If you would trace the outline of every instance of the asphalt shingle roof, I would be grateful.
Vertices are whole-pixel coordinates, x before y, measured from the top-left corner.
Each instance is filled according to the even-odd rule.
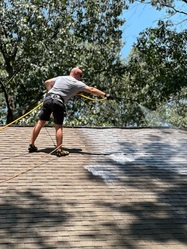
[[[31,249],[80,248],[93,249],[97,248],[116,249],[124,248],[131,249],[182,249],[187,248],[187,130],[160,128],[145,129],[95,128],[64,128],[64,147],[70,151],[70,156],[58,158],[54,155],[49,154],[54,148],[55,131],[53,127],[43,128],[36,142],[40,152],[28,154],[27,149],[33,127],[8,127],[0,132],[0,237],[0,249]]]

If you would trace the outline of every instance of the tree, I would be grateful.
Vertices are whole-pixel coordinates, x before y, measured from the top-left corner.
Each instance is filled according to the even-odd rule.
[[[40,1],[36,0],[5,0],[0,2],[0,51],[3,58],[3,64],[1,64],[1,70],[3,73],[1,80],[1,92],[4,96],[7,110],[7,115],[6,122],[8,123],[34,107],[41,100],[44,93],[43,81],[48,78],[61,74],[67,74],[74,65],[78,65],[83,68],[86,81],[91,84],[95,84],[104,90],[109,89],[111,77],[116,81],[121,78],[124,68],[120,60],[121,38],[122,33],[120,29],[124,22],[120,16],[125,5],[125,1],[107,1],[102,0],[98,1],[64,0],[59,1],[53,0],[44,0]],[[80,108],[77,105],[75,111]]]
[[[164,22],[160,21],[158,27],[153,29],[147,29],[146,31],[142,32],[134,48],[134,52],[129,59],[128,68],[130,79],[137,90],[136,97],[140,103],[153,110],[159,109],[165,107],[165,114],[167,109],[167,114],[169,113],[169,108],[173,106],[177,114],[181,113],[185,117],[183,121],[178,122],[178,125],[185,126],[186,115],[184,110],[186,103],[186,97],[184,93],[186,88],[187,77],[186,73],[187,69],[186,60],[187,62],[187,50],[186,46],[187,42],[187,31],[185,30],[179,33],[175,31],[170,30]],[[176,118],[172,118],[168,115],[164,117],[170,120],[176,120]]]
[[[171,0],[150,0],[152,1],[146,0],[140,0],[142,1],[136,0],[129,0],[128,3],[128,4],[132,4],[136,2],[140,2],[139,3],[151,5],[158,10],[160,10],[165,9],[167,13],[168,13],[170,17],[176,14],[179,14],[185,16],[187,15],[187,1],[185,0],[177,0],[179,1]],[[184,21],[185,23],[187,20],[184,16],[183,22]]]

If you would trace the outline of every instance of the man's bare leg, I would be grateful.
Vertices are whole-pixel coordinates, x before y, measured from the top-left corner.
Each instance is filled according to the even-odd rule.
[[[62,125],[56,124],[55,123],[56,135],[56,141],[58,150],[62,150],[63,135],[63,130]]]
[[[42,120],[39,120],[35,126],[33,130],[30,142],[31,145],[34,146],[35,141],[37,138],[40,132],[41,128],[45,125],[46,121]]]
[[[63,138],[63,130],[62,125],[55,124],[56,133],[56,137],[57,149],[58,147],[57,152],[57,156],[65,156],[69,154],[69,152],[68,151],[64,151],[62,148]]]

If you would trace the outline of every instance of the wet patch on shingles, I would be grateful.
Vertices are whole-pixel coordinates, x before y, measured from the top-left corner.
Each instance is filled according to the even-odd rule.
[[[175,167],[171,167],[171,165],[163,164],[158,161],[158,163],[155,158],[151,158],[147,155],[143,153],[139,153],[131,154],[127,155],[123,153],[112,153],[114,154],[107,155],[106,158],[106,163],[101,165],[101,164],[88,165],[84,167],[89,173],[90,177],[95,180],[100,180],[104,181],[107,185],[115,184],[121,181],[121,178],[124,177],[124,169],[127,167],[134,165],[144,166],[148,167],[152,167],[165,170],[172,172],[176,172],[176,171],[181,175],[185,175],[187,174],[185,165],[182,165],[176,169]],[[110,163],[108,160],[109,158],[111,161]],[[122,165],[118,167],[115,166],[118,165]]]
[[[181,154],[180,160],[179,158],[178,160],[180,161],[180,165],[176,165],[175,162],[174,158],[172,158],[166,162],[162,163],[166,157],[166,156],[163,157],[162,155],[156,156],[152,156],[148,153],[145,151],[141,151],[140,153],[136,153],[128,155],[127,155],[123,153],[114,153],[109,156],[110,159],[115,162],[121,165],[126,165],[127,163],[136,164],[143,164],[144,166],[151,167],[151,166],[166,170],[172,172],[176,172],[181,175],[187,175],[187,165]]]

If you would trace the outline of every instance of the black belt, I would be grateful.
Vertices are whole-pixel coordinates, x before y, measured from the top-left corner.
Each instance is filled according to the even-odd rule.
[[[64,104],[64,100],[60,95],[52,93],[48,93],[47,92],[46,97],[50,96],[52,99],[57,99],[63,102]]]

